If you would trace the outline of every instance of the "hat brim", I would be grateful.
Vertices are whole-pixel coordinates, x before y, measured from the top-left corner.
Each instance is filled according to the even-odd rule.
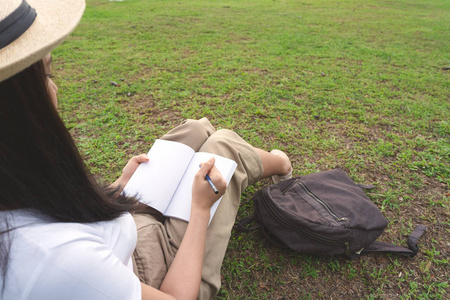
[[[0,82],[3,81],[25,69],[41,59],[64,40],[73,30],[79,22],[83,14],[85,7],[85,0],[27,0],[30,6],[36,10],[37,14],[36,18],[31,26],[17,39],[9,45],[0,50]]]

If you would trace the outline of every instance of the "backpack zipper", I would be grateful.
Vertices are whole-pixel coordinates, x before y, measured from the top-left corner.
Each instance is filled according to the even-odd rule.
[[[288,186],[281,190],[280,190],[282,194],[286,194],[284,193],[290,188],[297,182],[299,181],[298,177],[297,179],[293,180]]]
[[[297,179],[296,179],[288,186],[281,191],[283,195],[288,189],[292,187],[294,183],[298,182],[301,187],[314,199],[325,208],[330,215],[335,218],[336,221],[339,222],[345,221],[349,218],[345,217],[339,217],[331,208],[328,204],[308,189],[308,187],[303,183]]]
[[[331,245],[337,245],[341,246],[344,245],[346,254],[350,256],[349,242],[347,241],[343,242],[339,240],[330,238],[329,237],[325,237],[316,233],[305,228],[301,228],[292,224],[292,223],[285,219],[280,216],[269,199],[269,202],[265,196],[266,195],[262,195],[263,202],[277,221],[286,226],[294,230],[302,233],[314,240],[323,243]]]

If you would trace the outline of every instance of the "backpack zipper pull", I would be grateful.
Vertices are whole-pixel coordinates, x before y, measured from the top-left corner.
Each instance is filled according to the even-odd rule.
[[[346,247],[346,254],[349,255],[350,255],[349,242],[346,242],[344,243]]]

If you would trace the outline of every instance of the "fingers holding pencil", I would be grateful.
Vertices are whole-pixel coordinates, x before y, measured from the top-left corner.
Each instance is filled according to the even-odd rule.
[[[193,200],[201,202],[204,205],[211,207],[224,193],[226,189],[226,181],[218,170],[214,165],[215,161],[214,157],[205,162],[200,164],[200,168],[195,177],[193,185]]]
[[[200,177],[204,174],[204,178],[208,183],[215,194],[222,194],[225,192],[226,186],[226,182],[225,180],[215,165],[215,158],[213,157],[207,161],[201,164],[200,165],[200,172],[203,168],[204,173],[200,173]]]

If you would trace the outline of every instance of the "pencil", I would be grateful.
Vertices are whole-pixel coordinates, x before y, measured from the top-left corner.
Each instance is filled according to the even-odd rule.
[[[218,194],[219,192],[212,181],[208,174],[206,175],[206,179],[210,185],[213,190],[215,194]]]

